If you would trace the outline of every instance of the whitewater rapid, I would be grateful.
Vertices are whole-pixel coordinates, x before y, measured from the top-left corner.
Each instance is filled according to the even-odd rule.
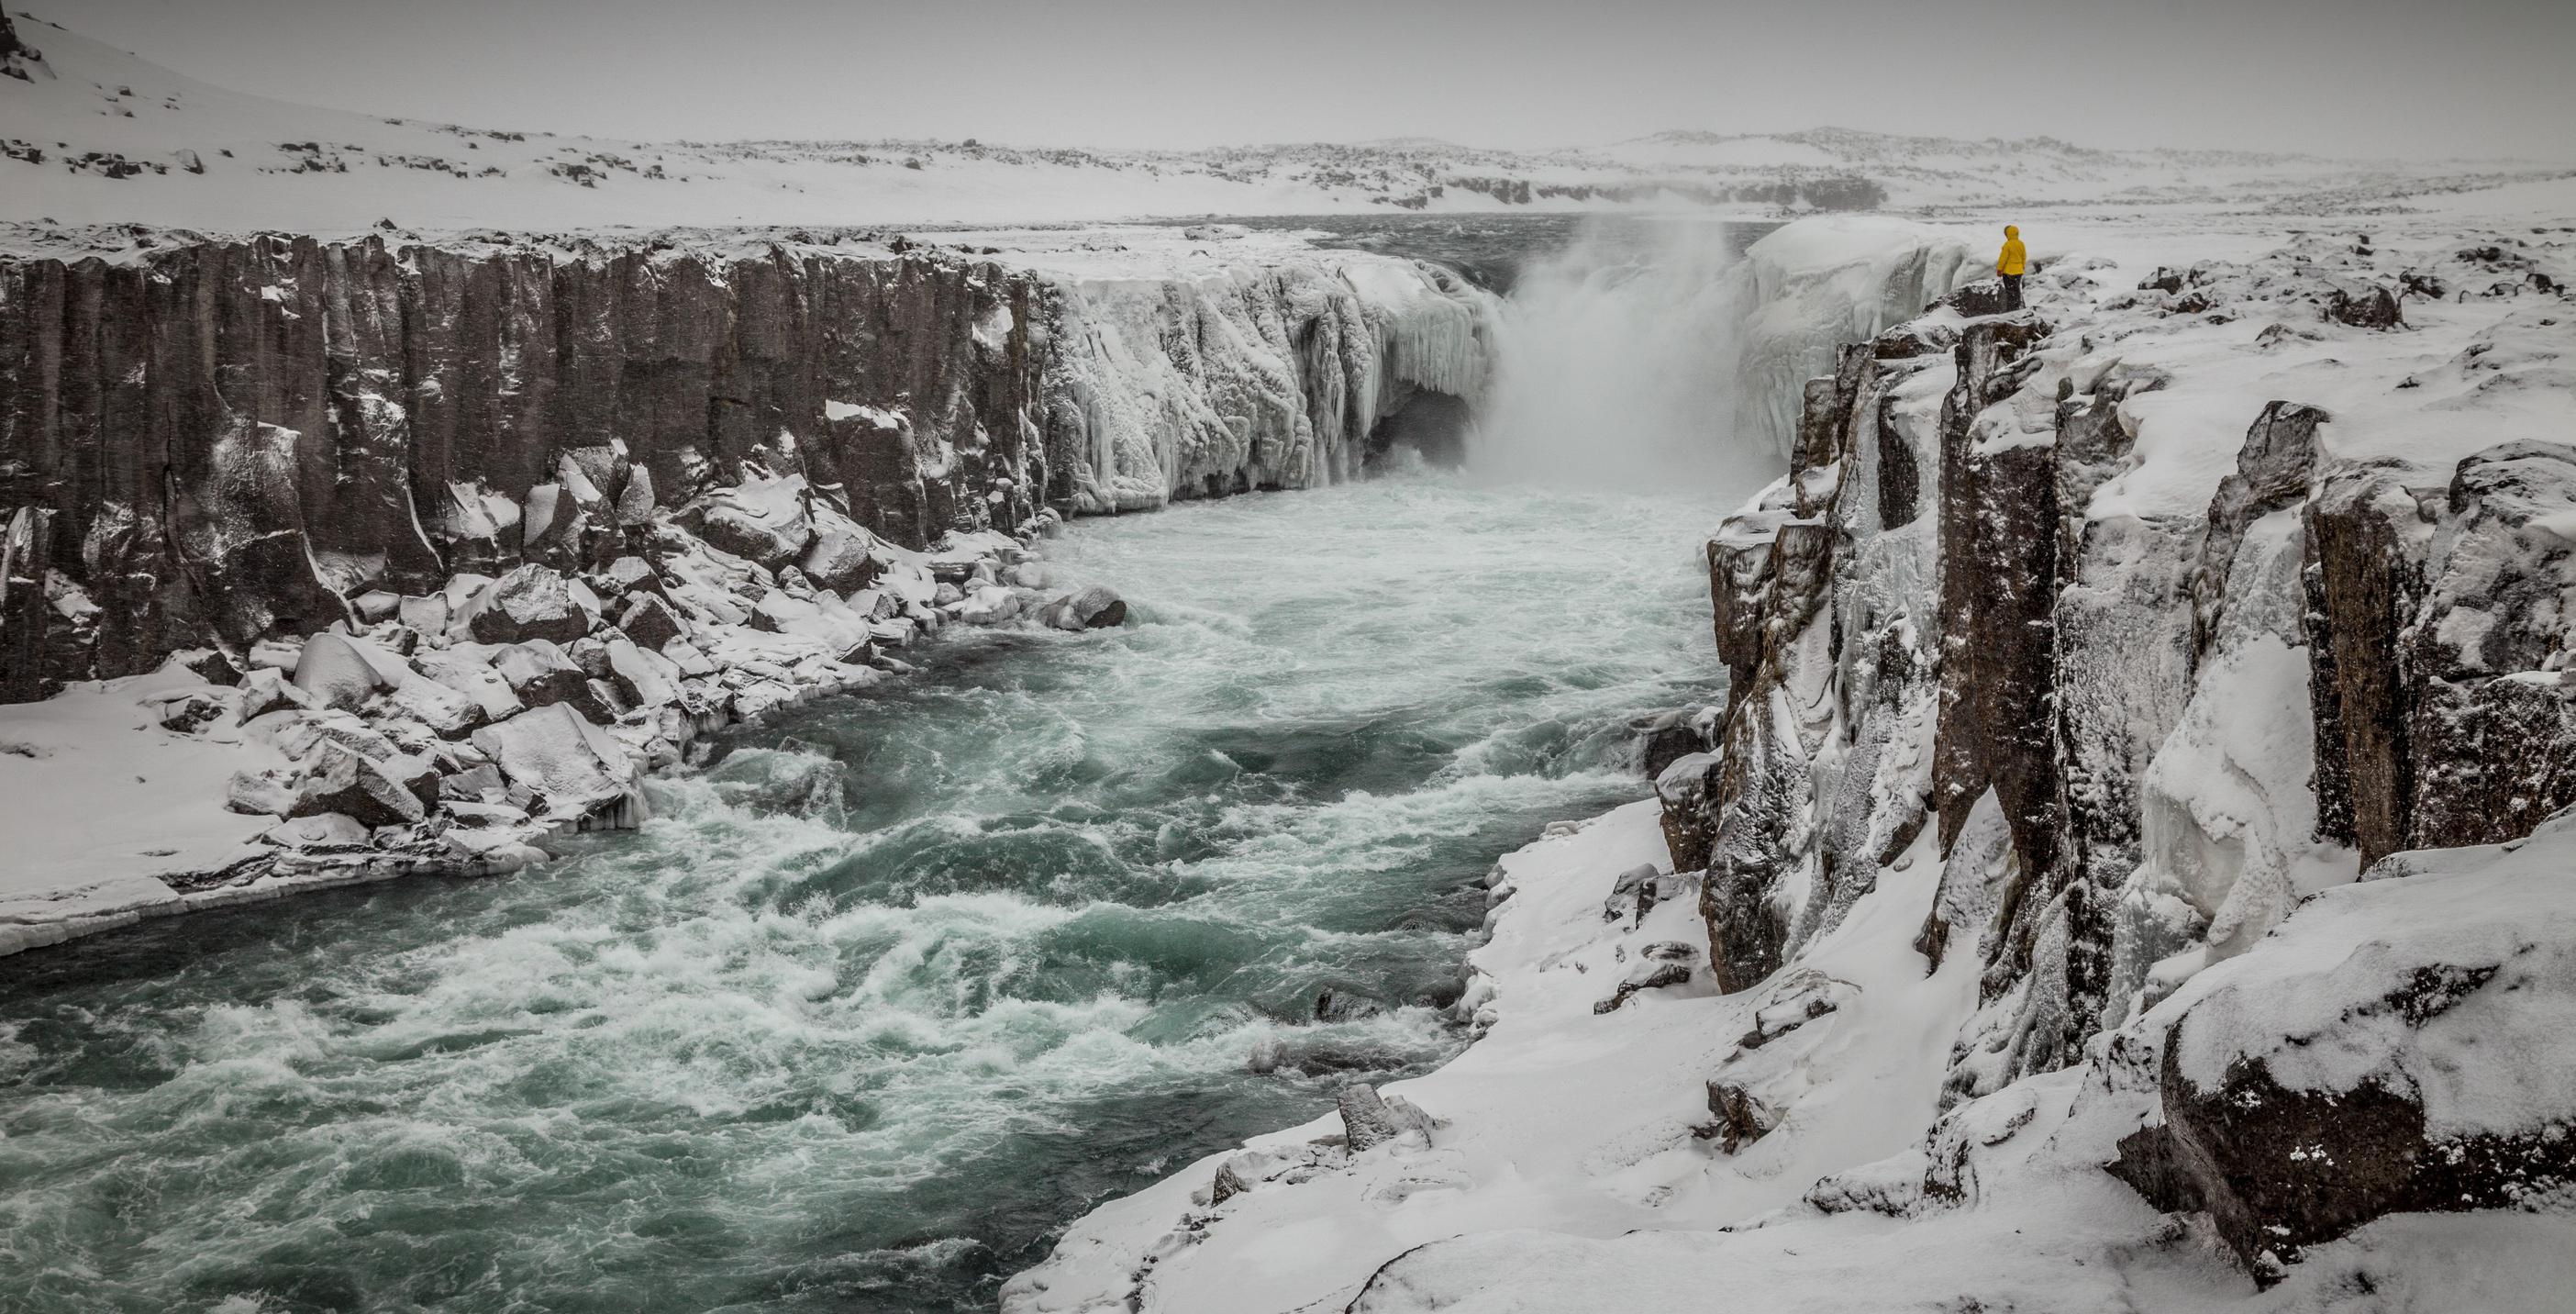
[[[28,1275],[28,1309],[724,1310],[977,1308],[1073,1214],[1244,1135],[1309,1118],[1341,1083],[1425,1071],[1464,1042],[1447,1017],[1491,860],[1546,824],[1640,796],[1630,721],[1716,692],[1695,544],[1713,509],[1699,499],[1482,487],[1455,477],[1415,476],[1081,523],[1049,549],[1061,579],[1114,581],[1135,608],[1129,628],[1090,634],[951,630],[914,677],[735,738],[717,763],[652,785],[657,818],[640,833],[582,841],[568,860],[499,881],[400,883],[152,926],[12,962],[0,1007],[0,1269]]]

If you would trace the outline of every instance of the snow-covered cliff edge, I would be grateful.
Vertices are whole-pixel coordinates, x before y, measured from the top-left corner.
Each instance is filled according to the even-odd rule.
[[[1004,1294],[1006,1310],[1550,1310],[1691,1307],[1718,1293],[1759,1308],[2546,1309],[2572,1273],[2568,1006],[2576,712],[2566,681],[2576,419],[2566,234],[2424,218],[2295,239],[2088,227],[2040,244],[2032,313],[1998,315],[1990,283],[1851,346],[1800,394],[1791,472],[1710,538],[1711,589],[1730,702],[1659,776],[1659,796],[1506,858],[1468,1013],[1482,1039],[1452,1066],[1265,1139],[1091,1215]]]

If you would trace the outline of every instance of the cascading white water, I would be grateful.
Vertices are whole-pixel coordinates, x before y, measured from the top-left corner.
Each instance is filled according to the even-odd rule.
[[[1757,489],[1782,469],[1795,429],[1803,380],[1832,371],[1835,350],[1918,314],[1971,270],[1970,251],[1956,235],[1909,222],[1876,216],[1828,216],[1778,229],[1745,246],[1750,226],[1705,220],[1594,220],[1561,252],[1529,268],[1498,318],[1498,364],[1480,413],[1470,468],[1493,480],[1686,491],[1725,507]]]
[[[1761,436],[1738,425],[1738,370],[1753,283],[1743,270],[1745,227],[1710,221],[1589,222],[1569,247],[1526,270],[1498,319],[1498,369],[1482,409],[1470,464],[1478,476],[1496,481],[1693,490],[1722,508],[1773,477],[1780,461]]]

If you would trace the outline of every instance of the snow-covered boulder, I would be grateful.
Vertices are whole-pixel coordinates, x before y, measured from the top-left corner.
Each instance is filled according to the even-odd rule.
[[[2576,878],[2576,816],[2562,816],[2516,844],[2395,854],[2361,883],[2330,889],[2304,905],[2262,944],[2193,978],[2115,1044],[2153,1072],[2163,1121],[2124,1140],[2115,1172],[2163,1208],[2207,1211],[2225,1240],[2261,1278],[2274,1278],[2308,1246],[2331,1240],[2390,1212],[2532,1207],[2576,1197]]]
[[[347,637],[324,630],[307,638],[295,668],[292,682],[318,704],[350,711],[358,708],[388,683],[377,668]]]
[[[805,501],[805,481],[799,476],[746,479],[740,484],[711,491],[691,511],[691,518],[709,545],[773,569],[793,562],[804,552],[815,535]]]
[[[986,584],[961,600],[957,606],[956,619],[966,624],[983,625],[999,625],[1017,617],[1021,611],[1021,596],[1006,587],[995,584]]]
[[[467,624],[475,641],[507,645],[537,639],[567,644],[587,634],[592,620],[580,608],[565,576],[550,567],[531,564],[513,569],[475,599],[468,612]]]
[[[1401,1097],[1383,1097],[1370,1085],[1355,1083],[1340,1090],[1335,1103],[1343,1122],[1348,1149],[1355,1155],[1380,1145],[1414,1136],[1427,1148],[1434,1126],[1432,1118]]]
[[[326,743],[299,786],[290,816],[307,817],[330,813],[343,814],[370,828],[407,824],[423,819],[426,809],[423,800],[392,770],[338,744]]]
[[[565,703],[539,707],[476,732],[472,741],[513,782],[527,787],[541,799],[544,815],[559,821],[587,821],[609,813],[629,824],[640,817],[641,797],[635,786],[634,766],[617,742]]]

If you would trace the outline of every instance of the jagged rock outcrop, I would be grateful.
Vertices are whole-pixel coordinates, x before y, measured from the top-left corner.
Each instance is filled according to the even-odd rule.
[[[1846,350],[1835,374],[1806,384],[1790,472],[1709,539],[1717,646],[1732,675],[1718,758],[1679,760],[1658,783],[1677,869],[1705,866],[1702,899],[1720,989],[1740,991],[1772,976],[1929,828],[1941,882],[1917,946],[1930,964],[1973,953],[1981,976],[1980,1007],[1953,1052],[1953,1100],[2077,1062],[2090,1038],[2157,1001],[2205,962],[2243,952],[2316,888],[2340,843],[2368,862],[2401,849],[2510,840],[2576,799],[2576,700],[2566,676],[2576,645],[2562,602],[2576,581],[2564,527],[2576,521],[2576,448],[2527,441],[2472,454],[2445,480],[2408,464],[2335,458],[2325,411],[2287,399],[2263,407],[2207,501],[2097,495],[2136,467],[2137,400],[2172,383],[2160,368],[2128,363],[2110,339],[2061,340],[2031,314],[1968,320],[1950,307]],[[2151,315],[2276,313],[2296,305],[2329,322],[2358,277],[2300,246],[2248,266],[2208,265],[2147,280],[2173,303],[2118,305]],[[2482,346],[2455,367],[2474,381]],[[1926,354],[1955,337],[1949,361]]]
[[[2267,950],[2207,974],[2105,1050],[2099,1087],[2109,1099],[2130,1085],[2153,1091],[2154,1122],[2122,1140],[2111,1170],[2163,1209],[2207,1212],[2225,1243],[2265,1282],[2277,1279],[2303,1248],[2340,1237],[2373,1218],[2399,1212],[2543,1207],[2576,1191],[2576,1137],[2565,1133],[2576,1102],[2563,1077],[2569,1041],[2552,1020],[2576,992],[2576,899],[2550,851],[2473,848],[2408,852],[2374,870],[2363,882],[2329,891],[2293,915]]]

